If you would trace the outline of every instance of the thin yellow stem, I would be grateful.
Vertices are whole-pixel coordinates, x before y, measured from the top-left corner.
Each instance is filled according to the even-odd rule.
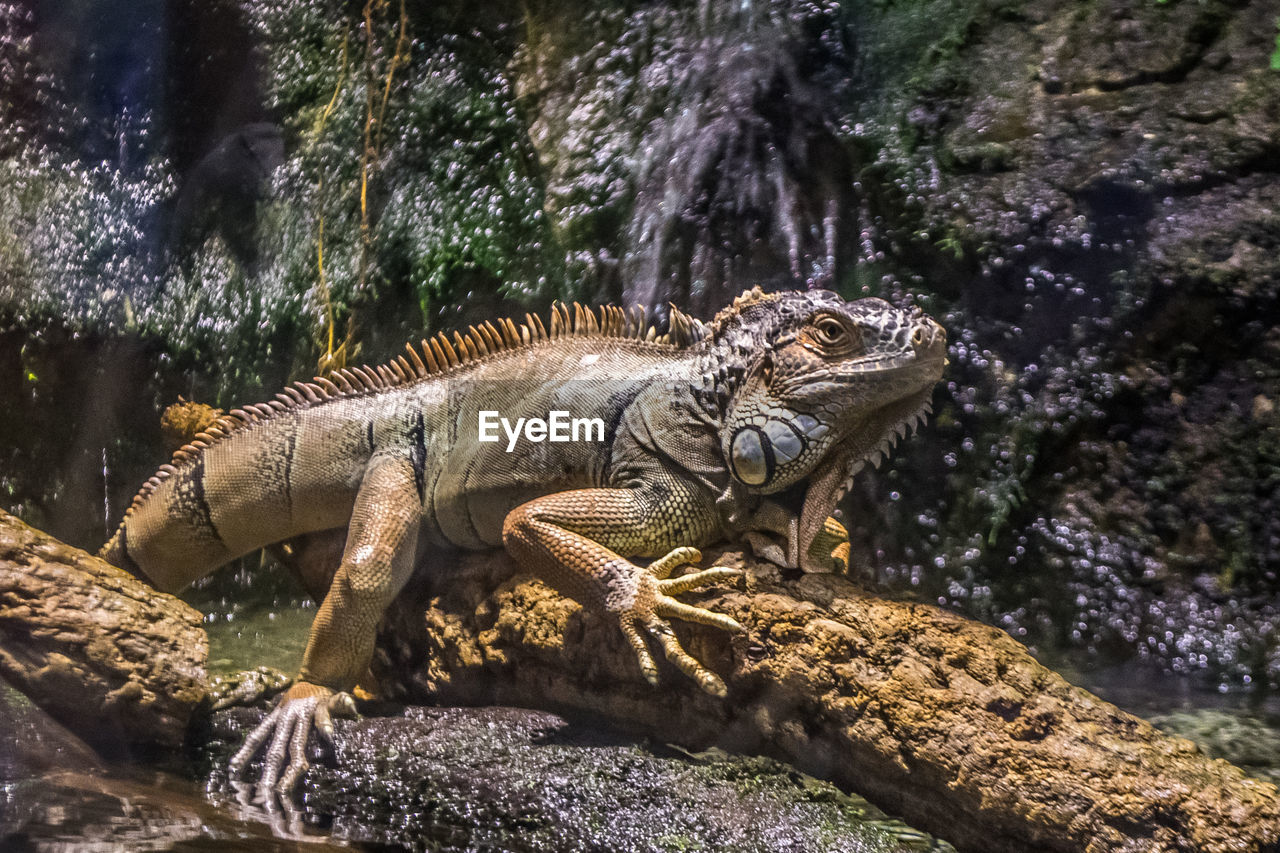
[[[385,0],[366,0],[363,11],[366,43],[365,60],[365,101],[366,111],[360,167],[360,234],[361,248],[358,272],[358,292],[363,294],[366,286],[368,265],[371,243],[371,231],[368,208],[368,186],[375,126],[374,97],[375,78],[374,61],[376,42],[374,31],[374,11],[385,5]]]
[[[321,364],[332,365],[335,358],[334,344],[335,328],[335,315],[331,293],[327,281],[324,257],[324,236],[325,222],[323,202],[324,196],[324,176],[322,172],[318,180],[316,197],[317,217],[317,294],[324,308],[326,320],[326,352]],[[329,119],[335,110],[345,83],[349,62],[350,24],[344,31],[342,46],[342,59],[337,83],[330,99],[318,118],[314,130],[314,135],[317,143],[322,135]]]
[[[398,67],[407,61],[408,33],[408,20],[406,4],[406,0],[400,0],[398,29],[397,38],[393,54],[389,62],[376,127],[374,148],[376,153],[380,154],[382,133],[387,108],[393,85],[394,76]]]

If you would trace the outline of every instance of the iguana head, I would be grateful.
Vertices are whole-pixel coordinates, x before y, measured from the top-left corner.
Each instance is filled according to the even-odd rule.
[[[732,477],[750,492],[772,495],[807,480],[800,522],[801,543],[809,544],[851,485],[853,477],[868,460],[877,463],[897,439],[921,421],[945,363],[946,335],[941,326],[918,310],[905,311],[875,297],[848,302],[828,291],[764,294],[756,290],[743,295],[714,321],[711,331],[723,353],[737,364],[737,378],[726,411],[720,443]]]

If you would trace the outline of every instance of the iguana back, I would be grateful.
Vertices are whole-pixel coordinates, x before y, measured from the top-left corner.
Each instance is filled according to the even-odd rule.
[[[556,491],[602,485],[610,480],[610,447],[624,408],[645,388],[657,382],[689,384],[697,367],[688,346],[706,331],[701,324],[684,318],[664,337],[641,323],[641,313],[606,307],[596,316],[577,305],[555,307],[549,329],[531,314],[523,325],[506,320],[449,337],[441,334],[382,367],[344,370],[292,386],[270,403],[235,410],[175,454],[138,493],[112,540],[101,549],[100,556],[146,577],[161,590],[176,591],[231,560],[298,535],[347,525],[367,465],[379,454],[404,454],[411,460],[427,543],[476,549],[499,547],[505,514],[524,501]],[[519,443],[519,452],[508,452],[509,436],[498,428],[498,442],[478,441],[479,412],[496,412],[511,422],[561,411],[602,421],[606,429],[598,441]]]

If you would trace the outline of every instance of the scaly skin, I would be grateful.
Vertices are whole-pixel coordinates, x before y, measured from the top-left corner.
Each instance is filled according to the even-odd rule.
[[[297,681],[231,761],[237,776],[260,747],[268,745],[260,789],[289,791],[306,769],[305,746],[312,727],[327,737],[331,714],[351,708],[350,691],[368,668],[381,615],[407,580],[421,551],[444,545],[468,548],[506,547],[517,561],[590,609],[615,617],[650,683],[659,677],[647,640],[656,640],[668,661],[714,695],[726,695],[724,682],[681,648],[668,621],[676,618],[741,631],[733,619],[676,601],[679,593],[734,577],[730,570],[712,569],[669,579],[674,568],[699,561],[698,547],[732,537],[746,538],[785,565],[816,572],[848,560],[847,533],[830,516],[857,470],[917,423],[944,365],[945,336],[934,321],[875,300],[845,301],[827,292],[745,294],[707,326],[674,311],[669,335],[659,337],[619,309],[555,308],[549,330],[535,317],[521,327],[507,320],[427,342],[386,366],[337,373],[289,388],[274,403],[237,410],[180,452],[144,487],[102,556],[174,591],[242,553],[345,526],[344,552],[333,576],[308,576],[308,585],[323,593]],[[517,454],[478,439],[477,413],[492,409],[507,417],[544,416],[556,408],[609,425],[603,441],[525,444]],[[646,567],[633,558],[657,558]]]

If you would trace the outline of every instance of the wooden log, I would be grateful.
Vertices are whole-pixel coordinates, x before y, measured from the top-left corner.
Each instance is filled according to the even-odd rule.
[[[713,746],[770,754],[849,788],[916,826],[969,851],[1089,851],[1196,851],[1215,853],[1280,850],[1280,798],[1274,785],[1246,777],[1241,770],[1103,701],[1040,665],[1007,633],[931,606],[872,598],[838,576],[814,575],[783,579],[773,567],[751,563],[739,589],[685,597],[739,620],[749,631],[735,638],[713,629],[676,623],[675,630],[687,649],[725,677],[730,693],[725,701],[706,695],[667,664],[658,689],[645,684],[630,648],[610,620],[592,616],[529,576],[517,576],[506,557],[459,555],[457,570],[433,581],[425,571],[419,597],[405,596],[387,617],[375,669],[388,695],[405,700],[510,704],[591,715],[692,749]],[[716,563],[744,567],[742,554],[724,553]]]
[[[165,595],[124,572],[79,549],[66,545],[0,510],[0,677],[22,692],[48,714],[98,749],[117,754],[122,747],[175,747],[182,743],[192,711],[205,695],[208,646],[200,614],[173,596]]]

